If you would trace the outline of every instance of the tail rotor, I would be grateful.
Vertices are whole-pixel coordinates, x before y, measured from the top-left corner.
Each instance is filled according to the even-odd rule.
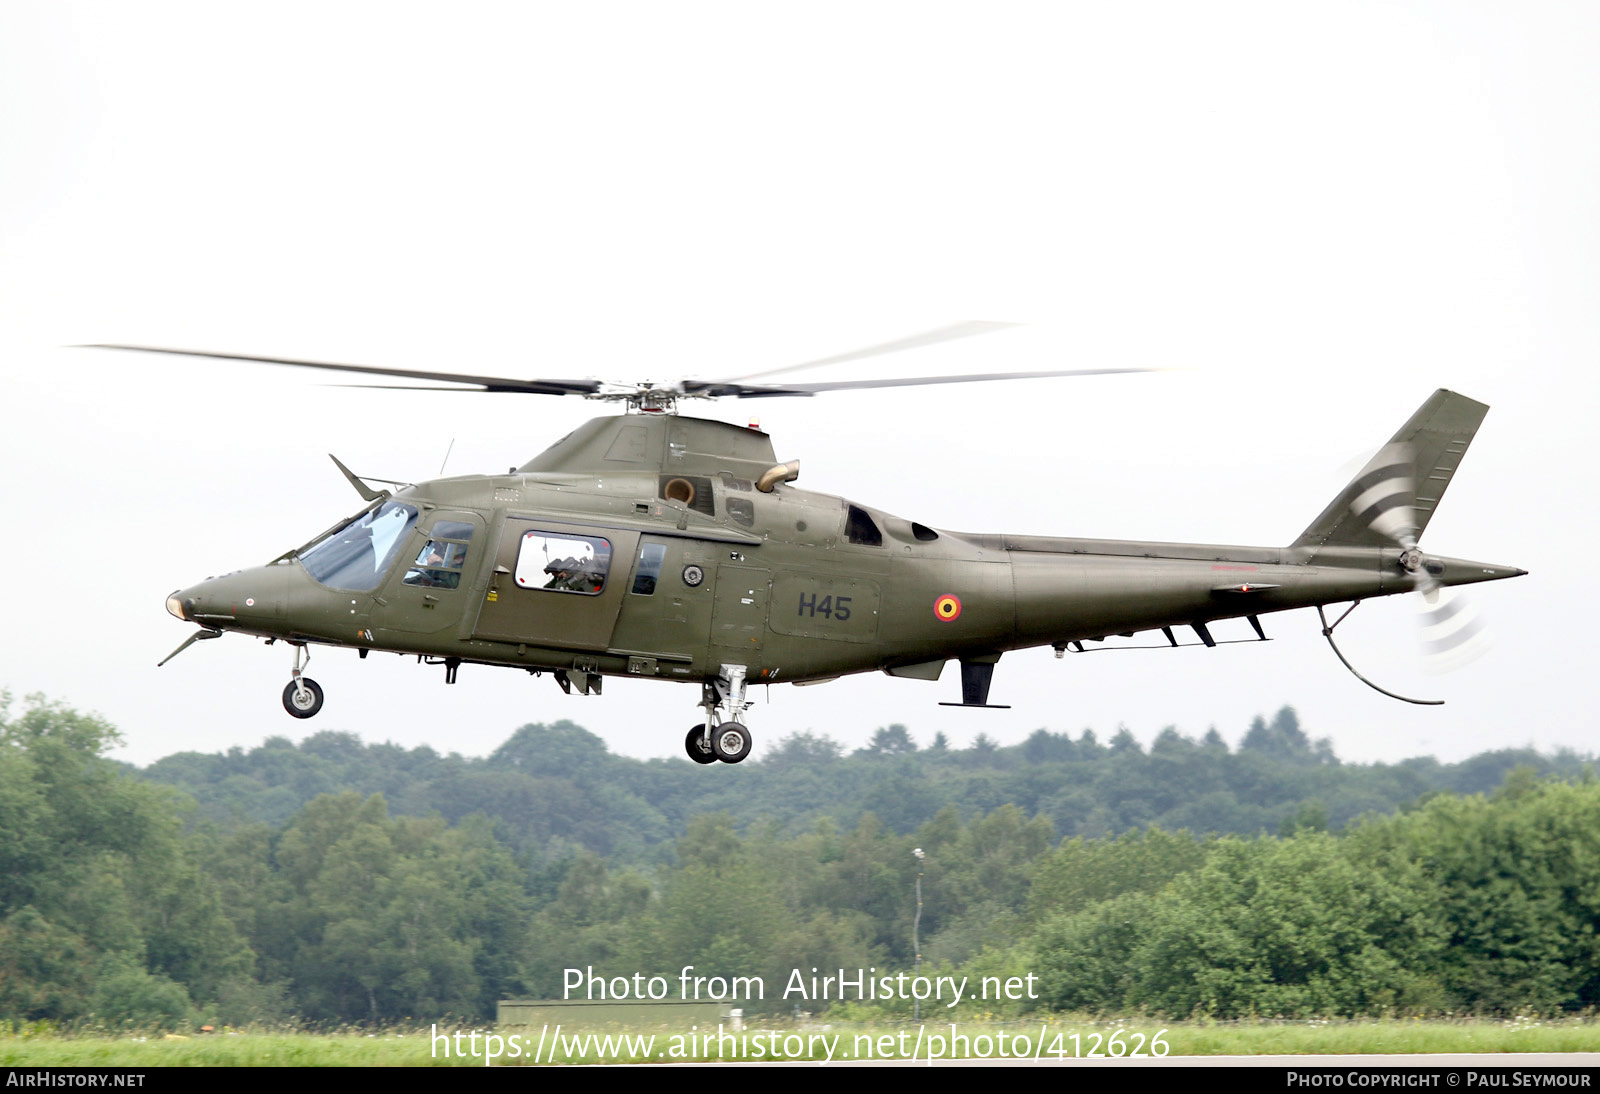
[[[1430,583],[1430,587],[1419,589],[1421,601],[1419,620],[1422,627],[1422,657],[1424,668],[1436,674],[1453,671],[1474,661],[1492,646],[1492,639],[1482,620],[1464,597],[1443,586]]]
[[[1420,595],[1419,618],[1422,628],[1422,659],[1425,670],[1437,673],[1454,671],[1476,659],[1493,644],[1482,622],[1467,600],[1441,584],[1435,576],[1443,568],[1428,559],[1418,545],[1417,493],[1418,470],[1415,446],[1397,441],[1386,446],[1367,464],[1356,482],[1357,491],[1349,510],[1372,531],[1400,547],[1399,565],[1410,577]]]

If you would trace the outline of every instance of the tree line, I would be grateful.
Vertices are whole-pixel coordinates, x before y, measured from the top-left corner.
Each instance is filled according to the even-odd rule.
[[[1234,748],[1214,728],[1197,740],[1168,727],[1146,749],[1124,728],[1103,742],[1088,728],[1075,737],[1040,729],[1020,745],[1000,747],[982,733],[968,748],[951,748],[941,735],[920,747],[901,724],[880,728],[868,745],[849,754],[832,738],[803,732],[782,738],[742,765],[701,768],[682,760],[640,760],[612,754],[601,739],[570,722],[524,725],[486,759],[362,742],[350,733],[321,732],[299,743],[272,737],[257,748],[170,755],[138,773],[146,780],[178,788],[197,802],[198,816],[227,827],[252,820],[280,828],[319,794],[347,791],[383,795],[392,813],[420,816],[439,815],[454,824],[478,812],[490,818],[497,838],[519,854],[549,864],[583,851],[627,862],[665,862],[691,817],[727,811],[741,825],[774,824],[783,835],[802,835],[823,818],[851,828],[869,811],[891,831],[910,832],[952,806],[964,821],[1007,804],[1049,820],[1058,836],[1104,837],[1146,827],[1251,835],[1313,820],[1335,830],[1368,811],[1391,812],[1429,792],[1480,793],[1493,789],[1515,766],[1575,778],[1586,761],[1568,752],[1546,757],[1530,749],[1501,749],[1452,765],[1424,756],[1393,764],[1341,764],[1327,739],[1311,740],[1287,706],[1268,719],[1258,717]]]
[[[1038,734],[1019,747],[915,748],[897,726],[851,757],[824,737],[792,736],[766,762],[704,772],[685,761],[627,761],[575,726],[525,726],[487,762],[372,745],[334,734],[211,757],[182,754],[137,773],[104,758],[119,736],[104,721],[37,699],[16,712],[0,702],[0,1020],[182,1025],[199,1021],[383,1022],[492,1015],[497,998],[559,996],[565,967],[675,975],[682,966],[783,984],[792,968],[911,968],[915,883],[921,873],[923,970],[973,976],[1038,974],[1041,999],[1007,1005],[1112,1013],[1323,1016],[1392,1012],[1558,1012],[1600,1004],[1600,787],[1580,757],[1495,756],[1459,764],[1343,765],[1284,711],[1253,726],[1241,748],[1176,735],[1153,745]],[[1250,832],[1151,823],[1185,810],[1257,810]],[[841,802],[834,780],[867,797]]]

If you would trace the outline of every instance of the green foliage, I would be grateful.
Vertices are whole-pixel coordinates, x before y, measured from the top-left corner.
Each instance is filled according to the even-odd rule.
[[[1040,975],[1048,1008],[1111,1014],[1319,1017],[1397,1012],[1554,1013],[1600,1007],[1600,784],[1581,758],[1506,751],[1450,767],[1425,758],[1396,765],[1344,765],[1305,735],[1289,707],[1253,726],[1236,752],[1213,731],[1197,742],[1168,727],[1145,749],[1124,730],[1109,743],[1040,730],[1018,747],[916,748],[904,726],[887,726],[855,757],[825,737],[795,734],[762,761],[705,775],[684,761],[628,761],[571,723],[523,727],[488,762],[367,744],[337,733],[213,757],[171,756],[136,779],[103,757],[118,735],[101,720],[34,698],[18,713],[0,696],[0,1020],[176,1028],[206,1017],[225,1022],[393,1022],[420,1015],[486,1019],[503,996],[558,996],[564,968],[594,966],[597,973],[763,977],[769,994],[746,1009],[776,1011],[791,968],[909,970],[919,883],[922,967],[967,977]],[[148,780],[159,774],[210,796],[202,807]],[[1493,777],[1504,782],[1492,796],[1455,796]],[[856,1006],[860,1014],[900,1015],[899,1002]],[[1190,834],[1232,827],[1252,838]],[[1351,824],[1359,811],[1406,809]]]
[[[1406,1004],[1417,970],[1429,969],[1442,948],[1442,933],[1420,871],[1401,861],[1376,870],[1374,863],[1352,861],[1337,841],[1323,834],[1308,834],[1292,840],[1218,841],[1201,869],[1178,878],[1155,902],[1155,917],[1144,944],[1136,949],[1144,961],[1138,996],[1153,1010],[1170,1014],[1200,1014],[1232,1018],[1247,1014],[1294,1017],[1374,1013]]]
[[[347,794],[316,799],[276,838],[268,881],[257,891],[254,942],[268,977],[293,980],[299,1013],[315,1019],[354,1018],[381,1021],[417,1014],[479,1015],[492,1012],[493,1001],[522,987],[517,963],[529,904],[519,871],[484,823],[448,829],[441,819],[391,818],[382,797]]]
[[[1207,842],[1192,837],[1188,832],[1167,833],[1158,828],[1126,833],[1118,839],[1086,840],[1080,837],[1067,840],[1041,861],[1033,876],[1028,907],[1029,919],[1036,922],[1053,915],[1070,915],[1096,903],[1128,893],[1155,893],[1179,876],[1197,868],[1205,861]]]
[[[887,727],[882,727],[877,730],[868,746],[858,751],[857,755],[880,756],[889,756],[902,755],[916,751],[917,747],[904,725],[894,724]]]
[[[496,769],[507,769],[533,776],[561,777],[577,771],[591,772],[597,767],[603,767],[611,758],[609,751],[600,738],[568,721],[561,721],[552,726],[528,725],[521,728],[491,756],[490,766]]]
[[[1363,1014],[1405,1005],[1427,985],[1413,982],[1438,959],[1444,941],[1421,871],[1412,864],[1392,860],[1384,870],[1350,859],[1347,848],[1326,834],[1307,834],[1291,840],[1221,840],[1208,847],[1204,866],[1180,875],[1157,893],[1132,891],[1078,913],[1048,919],[1037,941],[1046,996],[1057,1007],[1111,1010],[1127,1007],[1167,1014],[1234,1018],[1254,1014],[1290,1017]]]
[[[75,1019],[94,1013],[135,1024],[169,1024],[188,1014],[191,991],[210,992],[220,976],[249,972],[252,961],[247,945],[221,908],[215,884],[200,870],[197,845],[182,838],[178,801],[170,791],[126,778],[102,753],[121,739],[106,722],[34,695],[20,714],[13,717],[9,695],[0,695],[0,1019]]]
[[[1328,830],[1328,816],[1326,808],[1319,800],[1313,799],[1302,803],[1295,813],[1283,821],[1279,827],[1279,835],[1288,838],[1299,832],[1322,832]]]
[[[293,1011],[289,981],[281,981],[262,983],[248,977],[236,977],[224,981],[220,984],[210,1011],[211,1024],[215,1025],[267,1027],[284,1025],[290,1021]]]
[[[1410,815],[1371,822],[1352,836],[1352,844],[1370,855],[1390,850],[1423,864],[1436,889],[1437,912],[1448,931],[1448,946],[1439,963],[1439,980],[1461,1007],[1493,1013],[1520,1012],[1546,1013],[1600,1005],[1600,941],[1595,934],[1600,918],[1600,784],[1537,781],[1514,772],[1502,792],[1490,798],[1438,796]]]
[[[85,1009],[92,986],[91,951],[80,936],[49,921],[30,905],[11,912],[0,924],[0,1016],[13,1020],[62,1019],[76,1016]]]
[[[128,1028],[173,1030],[193,1025],[193,1009],[187,989],[165,976],[150,973],[124,956],[107,956],[97,973],[91,1001],[91,1012],[100,1023]]]
[[[529,862],[548,867],[584,850],[615,860],[653,867],[694,816],[727,811],[741,826],[776,821],[781,832],[797,837],[825,815],[850,828],[869,810],[895,833],[911,833],[949,804],[965,819],[1013,804],[1029,817],[1044,814],[1062,836],[1104,837],[1144,827],[1246,835],[1320,824],[1337,831],[1367,812],[1393,812],[1431,791],[1484,792],[1517,765],[1531,765],[1538,775],[1580,776],[1584,760],[1567,754],[1547,757],[1524,751],[1495,752],[1452,766],[1426,758],[1390,765],[1341,765],[1325,740],[1311,741],[1291,707],[1253,724],[1240,748],[1232,751],[1213,728],[1198,742],[1168,726],[1146,750],[1124,730],[1106,747],[1087,729],[1077,738],[1040,729],[1018,746],[1000,747],[984,732],[960,750],[939,739],[919,750],[907,726],[888,725],[851,756],[827,736],[800,732],[763,746],[752,760],[711,777],[684,759],[641,761],[611,754],[599,738],[568,722],[521,727],[491,758],[475,759],[389,745],[365,745],[349,734],[317,733],[296,747],[280,737],[224,755],[179,754],[146,769],[144,778],[176,786],[199,800],[198,818],[233,829],[256,821],[279,827],[319,794],[349,791],[383,795],[394,814],[424,816],[436,811],[454,824],[480,811],[493,821],[495,837]],[[1325,819],[1301,811],[1319,804]],[[8,793],[0,773],[0,802]]]
[[[961,831],[954,844],[940,855],[948,863],[943,878],[953,904],[960,910],[993,901],[1015,912],[1026,898],[1034,862],[1049,851],[1054,841],[1054,829],[1048,818],[1036,817],[1030,821],[1017,806],[1007,804],[985,816],[975,818]]]
[[[1568,783],[1517,776],[1492,798],[1438,795],[1404,815],[1371,820],[1340,839],[1299,823],[1290,839],[1218,840],[1206,847],[1203,864],[1172,871],[1166,881],[1123,862],[1110,883],[1098,879],[1096,865],[1112,861],[1120,840],[1098,846],[1069,841],[1039,869],[1033,895],[1035,914],[1051,907],[1032,937],[1051,1006],[1106,1011],[1133,1009],[1172,1016],[1346,1016],[1393,1011],[1546,1014],[1593,1008],[1600,999],[1600,783]],[[1104,899],[1084,904],[1084,889]]]

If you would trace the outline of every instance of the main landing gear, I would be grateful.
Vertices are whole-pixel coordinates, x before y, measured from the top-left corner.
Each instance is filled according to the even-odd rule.
[[[321,710],[324,700],[324,693],[316,682],[303,675],[303,667],[309,663],[310,655],[308,647],[302,644],[296,644],[291,682],[284,689],[282,699],[285,710],[294,717],[304,719],[311,718]]]
[[[746,707],[746,666],[724,664],[718,679],[703,684],[702,703],[706,713],[706,721],[690,729],[685,742],[689,758],[698,764],[709,764],[718,760],[731,764],[739,763],[749,755],[753,741],[750,730],[738,721]],[[718,707],[728,707],[728,720],[719,724],[717,716]],[[707,726],[714,727],[708,735]]]

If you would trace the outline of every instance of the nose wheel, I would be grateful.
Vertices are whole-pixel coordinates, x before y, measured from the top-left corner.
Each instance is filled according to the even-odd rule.
[[[285,710],[291,715],[299,719],[311,718],[319,712],[324,702],[324,693],[315,681],[303,675],[303,669],[309,663],[310,655],[308,648],[303,645],[294,645],[294,662],[291,681],[284,689],[282,699]]]
[[[304,719],[312,717],[320,711],[324,701],[323,691],[317,683],[309,678],[302,676],[286,685],[282,697],[285,710],[294,717]]]

